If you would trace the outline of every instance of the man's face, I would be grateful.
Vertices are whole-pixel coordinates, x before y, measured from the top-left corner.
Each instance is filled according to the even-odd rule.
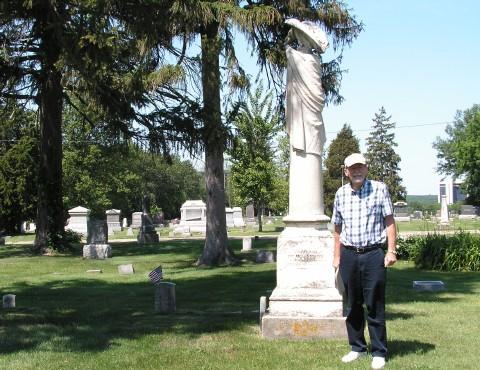
[[[357,163],[349,167],[345,168],[345,174],[350,180],[353,188],[358,189],[361,187],[367,175],[368,169],[368,167],[364,164]]]

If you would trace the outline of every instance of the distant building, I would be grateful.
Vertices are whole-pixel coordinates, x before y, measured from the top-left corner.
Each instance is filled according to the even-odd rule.
[[[448,180],[444,180],[439,183],[439,187],[438,202],[439,204],[441,202],[441,198],[444,194],[447,200],[447,204],[451,204],[465,200],[466,196],[463,193],[460,186],[464,181],[456,179],[452,180],[450,179]]]

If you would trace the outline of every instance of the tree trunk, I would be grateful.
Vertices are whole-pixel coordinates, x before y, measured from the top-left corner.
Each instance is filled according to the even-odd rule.
[[[47,247],[47,237],[52,234],[62,234],[64,230],[64,216],[62,184],[62,97],[61,72],[57,70],[55,65],[58,61],[60,56],[60,46],[59,35],[61,35],[60,23],[55,18],[58,9],[54,9],[50,1],[44,1],[40,13],[38,29],[42,33],[40,49],[40,54],[42,59],[40,75],[38,100],[39,108],[40,134],[40,157],[38,183],[38,200],[36,226],[36,236],[34,246],[37,251],[44,252]]]
[[[258,229],[260,233],[261,232],[263,231],[262,219],[263,211],[263,206],[259,205],[259,206],[257,209]]]
[[[220,96],[220,71],[219,67],[220,41],[218,37],[218,24],[212,22],[204,31],[201,36],[202,60],[202,80],[204,111],[204,133],[205,155],[205,177],[207,198],[206,203],[206,237],[203,252],[196,264],[210,266],[222,264],[235,264],[237,260],[229,246],[226,226],[223,154],[226,139],[221,119]]]

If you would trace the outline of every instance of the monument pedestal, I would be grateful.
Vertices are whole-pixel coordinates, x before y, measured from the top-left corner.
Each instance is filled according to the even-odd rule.
[[[288,216],[284,220],[287,225],[284,231],[280,235],[277,242],[277,285],[270,296],[268,309],[262,318],[261,326],[263,338],[288,338],[292,339],[323,338],[346,338],[345,318],[343,316],[343,302],[342,297],[335,286],[335,272],[332,266],[333,258],[333,235],[327,228],[328,216],[310,216],[307,222],[303,216],[301,221]]]

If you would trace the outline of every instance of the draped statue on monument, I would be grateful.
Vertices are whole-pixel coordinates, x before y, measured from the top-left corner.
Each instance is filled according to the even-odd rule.
[[[288,215],[283,218],[286,226],[277,239],[277,277],[276,286],[268,300],[268,307],[262,317],[262,336],[269,338],[333,338],[346,337],[342,300],[342,296],[336,286],[335,273],[332,265],[333,259],[333,237],[327,226],[329,219],[324,212],[322,166],[322,153],[326,138],[322,112],[325,102],[325,95],[322,85],[322,64],[319,54],[323,53],[328,46],[327,36],[315,23],[290,19],[285,22],[291,27],[286,42],[287,70],[286,97],[286,115],[287,131],[290,139],[289,206]],[[261,302],[267,302],[262,296]]]
[[[286,99],[286,118],[287,130],[290,140],[290,174],[289,217],[295,219],[317,219],[324,214],[323,191],[323,184],[321,170],[321,159],[323,148],[326,138],[322,112],[325,101],[325,95],[322,85],[322,64],[319,55],[327,49],[328,41],[325,33],[312,22],[302,22],[296,19],[290,19],[285,22],[292,27],[286,40],[287,72]]]

